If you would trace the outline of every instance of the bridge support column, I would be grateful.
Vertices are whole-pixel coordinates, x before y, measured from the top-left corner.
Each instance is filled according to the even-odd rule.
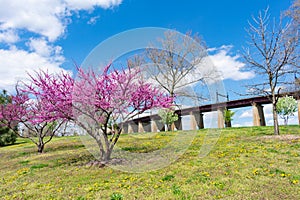
[[[252,104],[253,114],[253,126],[264,126],[266,125],[265,120],[263,108],[263,106],[259,104],[254,103]]]
[[[224,128],[224,122],[225,124],[224,115],[224,108],[219,108],[217,109],[218,117],[218,128]]]
[[[138,133],[143,133],[144,131],[143,123],[140,121],[138,121]]]
[[[160,131],[164,131],[165,129],[164,124],[159,120],[152,120],[151,123],[151,132],[158,132],[158,130]]]
[[[202,129],[204,128],[203,114],[199,112],[195,112],[191,111],[190,114],[191,126],[191,130],[197,130],[197,128]]]
[[[142,123],[143,125],[144,131],[147,132],[151,132],[151,121],[147,121]]]
[[[122,128],[122,134],[124,134],[128,133],[128,123],[123,123]]]
[[[158,128],[155,120],[152,120],[151,123],[151,132],[158,132]]]
[[[298,123],[300,126],[300,99],[297,100],[298,104]]]
[[[138,132],[138,124],[137,124],[133,122],[129,123],[128,124],[128,133],[134,133]]]

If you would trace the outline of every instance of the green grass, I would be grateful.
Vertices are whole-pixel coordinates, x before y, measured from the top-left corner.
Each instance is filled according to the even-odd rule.
[[[272,137],[272,127],[234,128],[220,130],[221,134],[219,139],[207,156],[203,157],[198,156],[208,130],[199,130],[191,145],[179,159],[167,167],[154,171],[139,173],[127,173],[107,167],[101,168],[89,167],[85,164],[94,158],[82,144],[79,137],[70,137],[56,138],[45,147],[45,153],[41,154],[36,153],[36,146],[25,139],[18,139],[17,144],[0,148],[0,199],[76,199],[80,200],[97,199],[197,199],[300,199],[300,126],[281,127],[281,134],[299,136],[295,139],[291,137],[283,139]],[[127,152],[133,152],[144,153],[158,150],[174,138],[177,133],[169,133],[148,134],[122,135],[118,144],[119,147]],[[187,131],[183,134],[192,134]]]

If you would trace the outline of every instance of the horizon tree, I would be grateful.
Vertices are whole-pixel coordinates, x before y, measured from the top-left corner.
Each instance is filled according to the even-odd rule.
[[[158,115],[161,119],[161,121],[165,126],[165,131],[167,131],[172,130],[172,129],[171,125],[176,121],[178,120],[178,113],[177,115],[174,111],[174,109],[168,108],[164,108],[166,109],[161,109],[158,111]]]
[[[281,88],[292,83],[288,81],[289,76],[292,76],[296,71],[293,67],[297,65],[297,58],[298,56],[296,50],[298,43],[298,36],[294,35],[292,38],[289,32],[291,28],[291,24],[290,22],[283,24],[281,19],[278,23],[275,20],[271,21],[268,12],[268,8],[262,12],[261,10],[257,17],[252,17],[253,23],[249,22],[249,29],[247,29],[248,36],[250,36],[249,47],[244,49],[245,51],[243,57],[248,65],[248,69],[256,72],[257,78],[257,82],[252,84],[247,85],[249,94],[262,95],[269,97],[272,103],[272,109],[274,128],[274,134],[279,135],[278,115],[276,106],[278,101]]]
[[[284,124],[287,125],[288,125],[288,122],[289,116],[294,116],[294,112],[298,111],[297,110],[297,101],[291,96],[287,96],[279,98],[278,102],[276,106],[277,106],[277,112],[280,116],[283,120],[284,118]]]
[[[6,126],[5,125],[3,120],[0,120],[0,146],[3,146],[9,144],[14,144],[16,140],[17,137],[15,133],[12,131]],[[8,105],[6,104],[11,103],[11,96],[7,94],[7,91],[5,90],[4,89],[0,95],[0,105]],[[0,115],[1,117],[1,113]]]
[[[225,109],[224,110],[223,116],[224,114],[225,127],[231,127],[231,122],[233,119],[233,117],[235,114],[236,113],[231,110]]]

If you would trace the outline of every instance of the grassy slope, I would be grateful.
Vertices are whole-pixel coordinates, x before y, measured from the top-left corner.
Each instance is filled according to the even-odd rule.
[[[272,134],[272,127],[258,127],[254,128],[239,128],[223,129],[220,138],[208,156],[203,158],[197,157],[207,130],[200,130],[187,152],[174,163],[167,167],[159,170],[145,173],[128,173],[114,170],[108,167],[102,168],[88,167],[84,164],[93,158],[85,148],[78,137],[72,137],[56,138],[46,146],[46,152],[42,154],[36,154],[34,145],[23,139],[19,139],[17,145],[0,148],[0,199],[110,199],[113,193],[121,194],[126,199],[300,199],[300,139],[286,140],[280,140],[272,138],[264,138],[263,136]],[[150,151],[158,148],[173,137],[174,133],[162,133],[144,140],[140,143],[134,142],[131,137],[125,135],[120,138],[119,146],[131,151],[144,152]],[[281,133],[300,136],[300,126],[289,126],[281,128]]]

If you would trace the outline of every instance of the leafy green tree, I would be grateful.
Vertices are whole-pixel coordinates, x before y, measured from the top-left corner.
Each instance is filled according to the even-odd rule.
[[[3,122],[0,121],[0,146],[3,146],[9,144],[14,144],[16,140],[17,137],[10,129],[3,125]],[[0,95],[0,104],[6,104],[12,101],[11,100],[11,99],[9,95],[8,95],[6,90],[3,90],[1,94]]]
[[[284,124],[287,125],[288,123],[289,116],[294,116],[294,112],[298,111],[297,110],[297,101],[291,96],[284,96],[286,97],[279,98],[277,105],[277,113],[278,113],[280,117],[284,119]]]
[[[159,110],[158,114],[161,118],[161,122],[165,124],[165,129],[166,131],[171,130],[171,127],[172,123],[173,123],[178,120],[178,116],[174,111],[174,110],[170,108],[165,108],[167,109],[163,109]]]
[[[224,114],[225,126],[227,127],[231,127],[231,122],[233,119],[234,114],[236,113],[230,110],[226,109],[224,110]]]

